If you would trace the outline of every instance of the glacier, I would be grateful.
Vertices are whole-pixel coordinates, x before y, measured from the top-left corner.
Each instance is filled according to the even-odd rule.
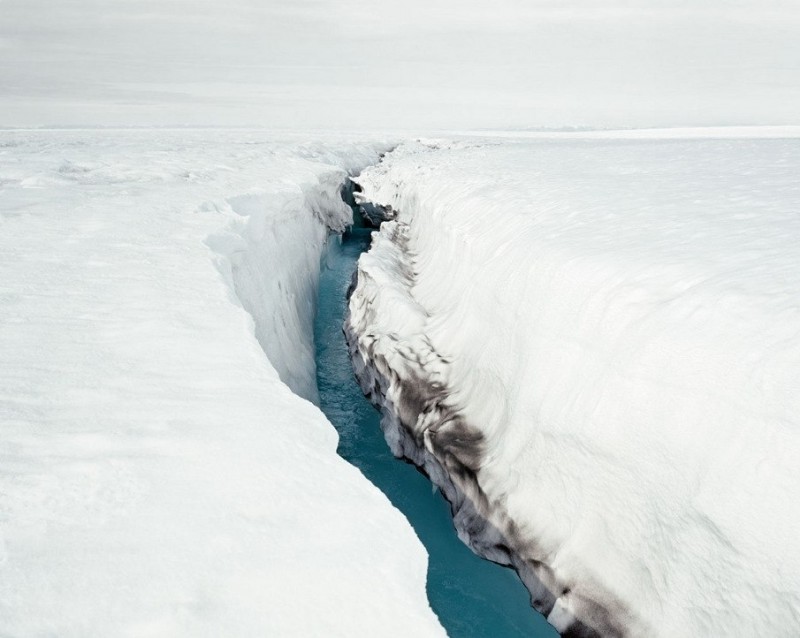
[[[489,3],[448,0],[229,0],[0,0],[0,638],[438,636],[496,638],[543,635],[654,637],[800,637],[800,248],[800,2],[796,0],[499,0]],[[341,235],[352,219],[342,184],[358,185],[358,206],[376,232],[345,297],[356,256]]]
[[[460,537],[480,554],[516,568],[531,593],[532,602],[564,636],[796,636],[800,630],[800,527],[800,331],[800,146],[795,128],[611,132],[420,140],[405,143],[357,177],[360,201],[385,218],[358,267],[345,328],[361,389],[383,410],[382,429],[393,452],[420,466],[449,499]]]
[[[315,405],[312,326],[320,260],[328,234],[343,229],[352,214],[338,196],[346,176],[377,160],[389,143],[271,133],[263,131],[179,130],[19,130],[0,132],[0,588],[0,634],[11,636],[308,636],[445,635],[425,596],[426,553],[406,520],[372,484],[336,454],[337,433]]]

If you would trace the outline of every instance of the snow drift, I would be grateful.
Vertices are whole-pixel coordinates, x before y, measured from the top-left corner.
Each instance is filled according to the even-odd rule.
[[[0,634],[12,636],[308,636],[443,635],[425,597],[426,554],[406,520],[364,476],[336,455],[337,434],[318,409],[289,390],[314,398],[312,323],[320,256],[329,229],[340,230],[350,212],[337,197],[347,172],[376,161],[383,145],[330,141],[312,144],[288,137],[280,141],[262,132],[169,131],[61,132],[0,133]]]
[[[369,253],[361,257],[346,328],[362,389],[384,408],[383,427],[392,450],[422,466],[451,501],[460,536],[483,556],[515,566],[529,589],[534,604],[563,634],[641,636],[795,636],[800,630],[800,515],[796,497],[800,483],[800,216],[800,143],[790,139],[587,139],[584,138],[407,144],[359,177],[363,198],[387,214]]]

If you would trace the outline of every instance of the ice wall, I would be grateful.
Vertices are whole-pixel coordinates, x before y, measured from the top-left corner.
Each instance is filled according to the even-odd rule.
[[[351,221],[352,212],[339,195],[339,189],[348,176],[344,170],[333,170],[319,175],[317,184],[308,184],[280,193],[265,192],[235,196],[227,199],[222,206],[233,214],[233,220],[226,229],[211,236],[207,243],[224,258],[220,268],[234,290],[237,298],[254,320],[256,336],[280,377],[294,392],[305,398],[318,402],[315,375],[313,329],[319,268],[323,248],[329,232],[341,232]]]
[[[452,502],[459,534],[479,553],[516,567],[531,592],[534,605],[565,635],[698,636],[795,636],[800,629],[799,511],[794,497],[800,484],[800,314],[800,268],[797,173],[800,168],[800,146],[796,139],[668,139],[549,139],[417,144],[403,147],[359,178],[365,199],[391,212],[360,264],[346,328],[362,386],[384,409],[383,427],[393,451],[423,466]]]

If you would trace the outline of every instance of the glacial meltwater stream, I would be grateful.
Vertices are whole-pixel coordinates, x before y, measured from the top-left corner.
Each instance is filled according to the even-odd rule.
[[[530,607],[528,593],[513,571],[477,557],[457,538],[447,503],[426,478],[411,465],[394,458],[388,448],[379,425],[379,413],[362,394],[352,372],[342,328],[346,306],[346,293],[359,256],[369,246],[370,229],[355,227],[343,236],[341,244],[333,236],[322,271],[315,328],[317,375],[322,410],[339,431],[339,453],[373,482],[408,519],[429,553],[427,592],[429,601],[451,638],[555,637],[557,632]]]

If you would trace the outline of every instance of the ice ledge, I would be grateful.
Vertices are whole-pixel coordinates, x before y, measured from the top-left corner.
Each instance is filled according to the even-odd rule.
[[[351,325],[362,362],[374,371],[364,384],[376,388],[409,436],[386,420],[396,450],[411,457],[430,453],[448,473],[447,461],[424,433],[442,418],[467,424],[451,456],[469,471],[479,457],[476,481],[493,508],[485,518],[514,542],[497,511],[506,511],[526,543],[510,551],[547,566],[555,580],[541,577],[554,601],[548,617],[563,630],[572,615],[598,627],[610,617],[630,635],[794,636],[797,632],[799,564],[796,539],[786,531],[796,527],[799,513],[792,498],[798,484],[798,367],[797,310],[800,297],[796,250],[799,149],[793,139],[581,142],[541,141],[431,143],[420,149],[404,149],[359,177],[366,198],[396,211],[362,261],[351,309]],[[464,476],[447,475],[465,495]]]
[[[226,228],[210,236],[206,242],[217,254],[216,266],[233,292],[233,300],[240,304],[253,319],[253,330],[261,346],[282,380],[299,396],[318,404],[314,362],[313,329],[320,259],[328,232],[342,232],[351,221],[351,212],[338,194],[348,175],[344,169],[329,169],[318,174],[316,181],[308,181],[285,193],[255,192],[228,198],[220,207],[231,219]]]
[[[343,324],[355,373],[364,394],[381,410],[383,433],[395,457],[408,459],[423,471],[450,502],[454,523],[461,540],[482,557],[514,568],[531,594],[531,604],[563,635],[578,638],[628,635],[633,627],[637,636],[647,633],[639,620],[611,593],[596,582],[573,583],[558,577],[535,539],[509,517],[502,500],[489,499],[478,478],[487,453],[482,430],[468,422],[455,404],[446,380],[448,360],[435,351],[423,332],[427,313],[415,300],[412,290],[415,278],[412,261],[407,251],[407,225],[387,220],[373,239],[372,249],[362,257],[350,291],[349,311]]]

